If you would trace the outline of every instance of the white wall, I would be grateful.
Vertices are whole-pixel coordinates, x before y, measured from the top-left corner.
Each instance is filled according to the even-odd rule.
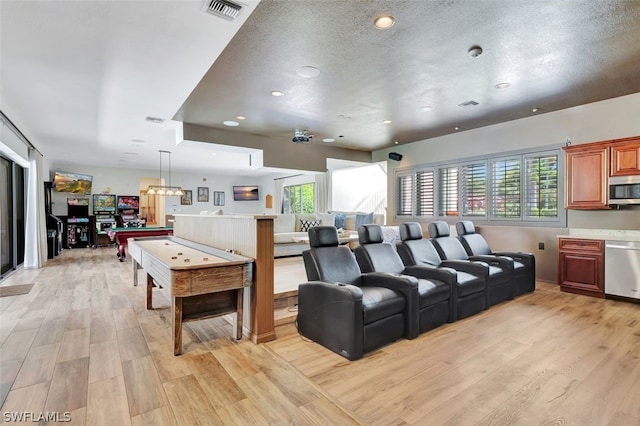
[[[165,214],[179,213],[184,214],[193,214],[205,210],[223,209],[224,213],[238,213],[259,214],[266,213],[264,197],[268,192],[273,193],[273,177],[247,177],[225,176],[173,172],[171,185],[194,191],[192,205],[180,205],[180,197],[174,196],[165,198]],[[93,175],[93,193],[107,192],[118,195],[139,195],[141,178],[157,178],[159,172],[150,170],[105,168],[77,165],[51,164],[51,175],[56,170],[75,173]],[[233,185],[259,185],[260,201],[234,201],[232,190]],[[54,192],[52,198],[54,203],[53,214],[63,216],[67,214],[66,198],[77,197],[73,194]],[[209,202],[197,202],[197,187],[209,187]],[[223,191],[225,195],[225,205],[218,207],[213,204],[213,191]]]
[[[404,168],[426,163],[470,157],[479,155],[559,144],[563,144],[569,139],[573,145],[578,144],[640,135],[640,93],[621,97],[503,123],[408,144],[399,145],[373,152],[373,161],[385,161],[389,152],[394,151],[403,155],[402,162],[388,160],[388,200],[389,212],[395,211],[395,192],[394,171],[399,168]]]

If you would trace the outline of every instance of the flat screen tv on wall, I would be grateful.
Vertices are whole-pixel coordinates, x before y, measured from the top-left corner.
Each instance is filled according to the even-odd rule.
[[[233,191],[234,201],[254,201],[259,200],[259,193],[258,186],[233,186]]]
[[[56,171],[54,176],[53,185],[53,190],[59,192],[63,192],[79,194],[91,194],[93,177],[90,175],[86,175],[75,173],[64,172]]]
[[[116,195],[108,194],[93,194],[93,212],[109,212],[116,213]]]

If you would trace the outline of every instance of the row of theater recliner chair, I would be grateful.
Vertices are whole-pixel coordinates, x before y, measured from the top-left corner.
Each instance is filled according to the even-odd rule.
[[[297,328],[302,335],[351,360],[359,359],[365,353],[402,338],[413,339],[420,334],[444,324],[468,317],[499,303],[535,289],[535,259],[533,254],[518,252],[492,252],[484,238],[476,232],[471,220],[456,223],[458,238],[450,236],[449,226],[444,220],[428,224],[430,239],[424,239],[420,224],[413,222],[400,225],[401,241],[395,247],[384,242],[380,225],[363,225],[358,230],[360,246],[352,250],[340,244],[336,228],[329,226],[319,226],[309,229],[310,249],[302,252],[308,281],[299,285]]]

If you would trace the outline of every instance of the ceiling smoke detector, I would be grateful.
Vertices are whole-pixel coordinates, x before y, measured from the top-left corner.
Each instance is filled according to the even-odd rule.
[[[243,5],[239,3],[226,0],[206,0],[203,5],[202,10],[208,13],[222,18],[229,21],[233,21],[239,16],[241,11],[242,11]]]
[[[310,134],[308,130],[299,130],[297,128],[294,132],[294,135],[291,141],[297,144],[303,144],[310,143],[313,136],[314,135]]]

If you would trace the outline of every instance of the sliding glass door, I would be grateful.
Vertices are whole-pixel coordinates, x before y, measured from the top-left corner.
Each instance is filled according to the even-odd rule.
[[[25,170],[17,164],[5,158],[0,156],[0,278],[13,269],[24,262],[25,232]]]

